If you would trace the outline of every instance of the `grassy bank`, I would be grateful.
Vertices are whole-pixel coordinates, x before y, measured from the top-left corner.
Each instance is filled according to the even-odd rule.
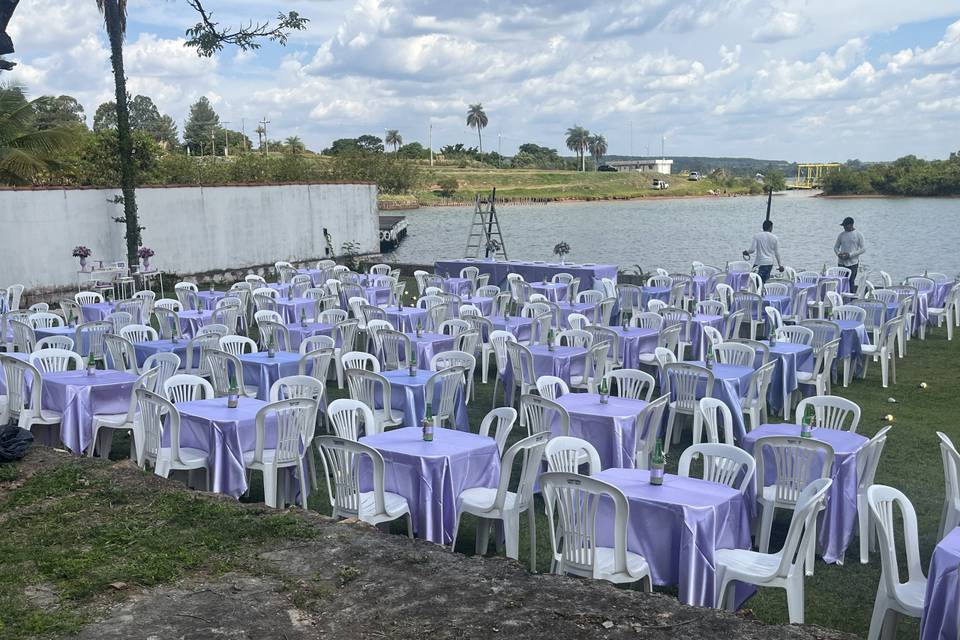
[[[729,194],[750,192],[750,183],[737,183],[732,186],[723,186],[711,180],[688,181],[685,176],[630,172],[581,172],[554,170],[438,167],[431,170],[423,190],[414,194],[413,198],[405,196],[385,196],[388,201],[416,200],[421,204],[438,204],[446,201],[439,193],[439,183],[445,179],[455,179],[458,184],[455,196],[471,202],[476,193],[486,194],[496,186],[499,197],[563,200],[623,199],[647,197],[665,197],[706,196],[712,191]],[[665,190],[652,189],[653,178],[665,179],[671,186]]]

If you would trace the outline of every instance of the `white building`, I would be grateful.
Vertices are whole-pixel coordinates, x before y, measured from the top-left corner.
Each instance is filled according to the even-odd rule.
[[[663,174],[671,174],[673,161],[672,159],[641,159],[635,160],[613,161],[605,163],[614,168],[619,172],[628,171],[653,172]]]

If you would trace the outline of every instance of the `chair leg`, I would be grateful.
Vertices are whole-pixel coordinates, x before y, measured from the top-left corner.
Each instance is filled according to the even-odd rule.
[[[669,453],[669,449],[673,433],[676,415],[676,411],[672,408],[668,408],[668,422],[664,440],[664,452],[665,454]]]
[[[804,578],[802,573],[798,573],[794,577],[792,581],[788,582],[787,591],[788,612],[789,622],[792,624],[804,624]]]
[[[518,560],[519,540],[519,513],[515,512],[509,512],[504,514],[503,523],[506,548],[506,556],[511,559]]]
[[[775,511],[775,507],[771,504],[763,504],[761,517],[761,521],[759,535],[757,542],[758,549],[760,553],[768,553],[773,518]],[[758,491],[763,489],[761,487]]]
[[[459,528],[462,514],[458,510],[456,517],[452,534],[451,545],[451,552],[455,551],[455,549]],[[408,517],[412,518],[412,512]],[[412,521],[410,527],[412,528]]]
[[[488,380],[489,353],[484,354],[481,346],[481,376],[482,384],[487,384]]]
[[[536,533],[535,510],[532,502],[527,509],[528,513],[530,546],[530,567],[531,573],[536,573]]]
[[[313,447],[308,445],[306,453],[306,458],[308,466],[308,471],[310,479],[310,485],[312,489],[319,490],[318,480],[316,470],[316,464]]]
[[[277,474],[275,471],[271,472],[271,469],[264,468],[262,472],[264,491],[264,500],[266,505],[270,507],[277,508],[278,487]]]
[[[308,496],[308,490],[307,475],[304,463],[305,458],[301,458],[298,465],[301,505],[304,510],[308,510],[307,498]]]
[[[859,548],[860,546],[860,560],[861,564],[869,564],[870,537],[870,514],[864,509],[868,506],[865,504],[858,504]],[[858,503],[864,503],[864,500],[858,500]]]
[[[412,517],[412,513],[408,511],[407,515],[408,535],[409,538],[412,539],[414,538],[414,534]],[[455,539],[454,542],[455,544]]]
[[[884,623],[886,619],[887,610],[887,601],[886,594],[881,583],[880,587],[877,594],[867,638],[870,640],[879,640],[884,629]]]
[[[489,530],[490,520],[483,518],[479,518],[476,529],[475,553],[478,555],[484,555],[488,552],[489,538]]]

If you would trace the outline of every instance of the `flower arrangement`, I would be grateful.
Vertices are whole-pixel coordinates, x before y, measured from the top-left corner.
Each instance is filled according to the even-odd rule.
[[[152,258],[155,254],[155,253],[151,248],[147,247],[142,247],[138,250],[137,255],[141,260],[146,259]]]
[[[86,259],[92,255],[92,251],[85,246],[81,245],[77,246],[73,249],[72,256],[77,258]]]
[[[563,240],[555,245],[553,251],[554,255],[560,256],[561,263],[562,265],[564,261],[564,257],[570,253],[571,251],[570,245]]]
[[[486,250],[488,254],[492,253],[496,253],[502,249],[501,243],[495,238],[489,238],[486,244]]]

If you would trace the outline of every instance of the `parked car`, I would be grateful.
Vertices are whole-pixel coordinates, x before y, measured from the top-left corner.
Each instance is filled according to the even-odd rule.
[[[656,190],[663,190],[668,188],[669,184],[665,181],[658,179],[653,180],[652,188]]]
[[[616,172],[619,170],[618,169],[612,166],[607,164],[604,164],[599,166],[597,170],[601,172]]]
[[[691,181],[698,181],[702,179],[702,177],[700,173],[696,171],[692,171],[688,176],[688,180]]]

